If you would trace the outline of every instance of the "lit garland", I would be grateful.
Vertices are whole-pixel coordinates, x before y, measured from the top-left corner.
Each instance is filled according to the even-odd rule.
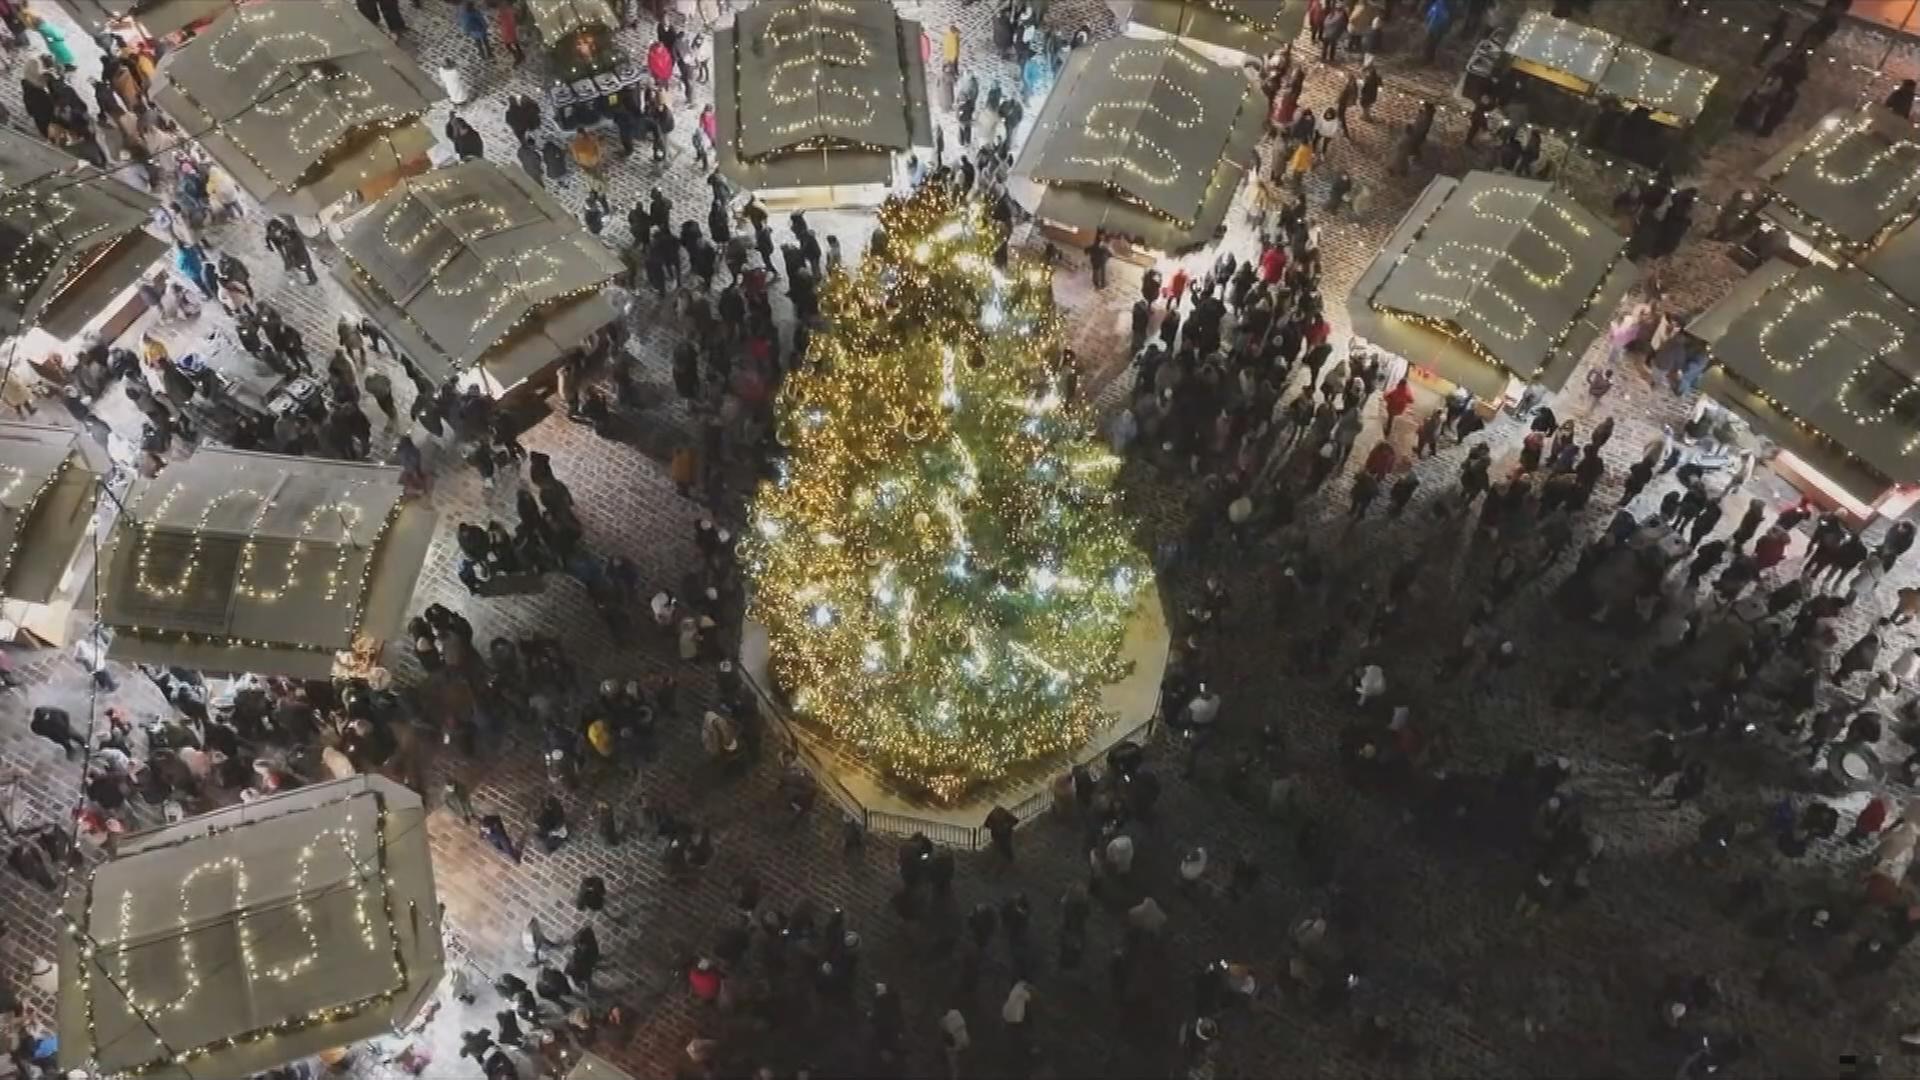
[[[613,28],[619,26],[619,21],[605,0],[529,0],[531,18],[549,43],[556,45],[569,35],[598,28]]]
[[[1900,407],[1920,390],[1911,379],[1889,368],[1889,372],[1903,379],[1903,387],[1876,407],[1868,406],[1856,409],[1851,400],[1869,373],[1888,357],[1901,350],[1906,344],[1906,331],[1881,313],[1859,308],[1836,320],[1821,319],[1817,326],[1818,334],[1798,357],[1782,357],[1775,349],[1775,337],[1785,325],[1795,321],[1801,310],[1825,294],[1819,285],[1788,285],[1782,292],[1784,298],[1777,311],[1760,324],[1755,336],[1761,356],[1777,371],[1788,375],[1801,369],[1808,357],[1825,361],[1827,349],[1845,330],[1866,322],[1877,323],[1886,333],[1879,346],[1861,350],[1861,354],[1835,389],[1833,404],[1850,422],[1862,427],[1880,424],[1893,417]],[[1920,432],[1915,433],[1902,445],[1901,454],[1911,454],[1920,444]]]
[[[34,492],[17,510],[0,505],[0,513],[14,517],[11,541],[0,563],[0,595],[4,595],[4,588],[27,531],[27,525],[39,503],[60,480],[73,461],[71,453],[55,469],[51,470]],[[29,474],[18,466],[0,462],[0,474],[9,477],[4,487],[0,489],[0,504],[13,495]]]
[[[298,856],[293,899],[294,914],[308,950],[303,957],[262,968],[258,962],[247,903],[248,883],[245,859],[227,855],[198,864],[182,876],[177,889],[178,954],[182,985],[173,998],[141,1000],[130,978],[128,953],[139,946],[131,938],[134,890],[123,891],[118,907],[119,931],[115,943],[102,949],[71,915],[71,883],[62,903],[66,930],[74,940],[81,959],[76,976],[86,1011],[89,1062],[99,1047],[98,1018],[92,980],[104,950],[116,966],[115,991],[122,994],[129,1011],[144,1024],[186,1008],[211,972],[203,974],[195,963],[191,934],[199,928],[192,918],[191,886],[204,874],[225,871],[233,883],[232,913],[246,979],[288,983],[322,959],[311,901],[314,897],[305,887],[316,847],[308,842]],[[344,815],[341,826],[319,832],[317,840],[336,839],[352,868],[354,925],[367,951],[378,950],[379,939],[369,905],[369,890],[377,887],[389,943],[393,982],[385,989],[356,1000],[320,1008],[302,1016],[287,1017],[253,1030],[161,1056],[123,1071],[120,1075],[137,1076],[170,1066],[187,1064],[208,1054],[320,1025],[350,1019],[371,1008],[392,1002],[407,985],[408,974],[392,908],[393,881],[387,870],[388,818],[383,799],[374,819],[375,864],[363,863],[351,847],[353,814]],[[143,854],[189,843],[201,843],[255,823],[244,822],[148,849]],[[88,874],[83,904],[90,921],[94,903],[94,875]],[[438,934],[431,926],[422,932]]]
[[[349,641],[362,632],[368,594],[381,547],[405,507],[395,484],[392,492],[375,491],[373,501],[337,498],[315,506],[302,518],[297,535],[291,536],[281,584],[264,588],[253,582],[258,528],[274,504],[252,489],[224,490],[210,496],[194,525],[186,527],[189,548],[167,582],[167,572],[156,569],[151,550],[153,536],[176,531],[180,526],[167,524],[168,512],[186,484],[177,482],[162,495],[150,513],[143,508],[158,486],[156,481],[140,488],[116,526],[118,544],[133,542],[133,589],[162,605],[183,596],[192,586],[213,512],[233,498],[250,497],[260,502],[241,548],[232,595],[253,602],[272,604],[301,583],[296,575],[315,530],[328,518],[338,518],[342,529],[316,601],[330,607],[337,603],[343,615],[343,637]],[[115,631],[142,640],[175,641],[187,647],[202,646],[332,654],[344,647],[343,643],[232,637],[113,622]],[[370,543],[356,544],[352,536],[376,501],[389,499],[384,518]],[[103,564],[99,592],[104,598],[116,595],[110,568]],[[361,569],[356,579],[348,580],[348,565],[358,555]],[[365,482],[351,485],[357,489],[376,486]],[[289,625],[288,630],[311,629]]]
[[[1847,121],[1830,117],[1821,123],[1803,147],[1767,178],[1770,184],[1778,181],[1804,158],[1810,160],[1813,177],[1832,187],[1851,187],[1875,182],[1884,170],[1890,169],[1895,183],[1883,190],[1874,206],[1883,213],[1896,210],[1896,203],[1911,203],[1914,193],[1920,190],[1920,144],[1906,137],[1887,138],[1876,129],[1875,117],[1864,113]],[[1864,160],[1851,171],[1842,171],[1833,161],[1840,156],[1857,156],[1864,152]]]
[[[784,57],[767,72],[767,91],[774,105],[785,110],[808,100],[816,106],[811,114],[768,125],[774,134],[783,137],[828,126],[859,128],[871,124],[877,115],[877,96],[868,88],[837,78],[838,68],[865,69],[874,62],[874,52],[853,24],[825,22],[827,15],[850,21],[856,13],[851,7],[833,0],[805,0],[782,8],[770,18],[764,31],[765,42]],[[844,98],[852,107],[845,115],[825,112],[828,98]],[[831,77],[822,80],[823,70]]]
[[[1576,23],[1533,11],[1524,18],[1505,49],[1509,54],[1538,62],[1581,78],[1589,84],[1597,83],[1609,63],[1618,39],[1613,35]],[[1581,47],[1594,46],[1599,51],[1582,67],[1576,67]]]
[[[396,316],[446,355],[456,371],[477,362],[529,320],[601,288],[617,274],[609,267],[576,288],[559,289],[569,270],[591,262],[588,252],[605,250],[569,218],[554,217],[493,164],[467,163],[406,181],[367,212],[369,222],[377,220],[380,259],[371,265],[362,258],[370,225],[353,225],[341,247],[357,284],[382,303],[382,314]],[[396,296],[414,298],[429,293],[438,299],[465,299],[485,292],[478,317],[470,321],[463,342],[445,342],[411,315]],[[543,222],[557,226],[558,235],[502,258],[481,253],[472,242]],[[439,248],[425,272],[427,288],[415,289],[409,279],[384,269],[396,263],[404,264],[434,249]],[[497,176],[513,197],[505,204],[477,194],[458,194],[490,174]],[[475,349],[480,334],[491,321],[518,304],[521,310],[501,331]],[[479,265],[461,281],[444,281],[440,275],[463,254]],[[409,228],[408,221],[416,215],[423,220]]]
[[[887,774],[944,799],[1029,761],[1055,756],[1084,741],[1105,723],[1099,690],[1127,672],[1121,649],[1126,625],[1150,573],[1109,490],[1120,461],[1088,438],[1086,414],[1061,399],[1054,368],[1062,331],[1045,268],[1018,264],[1003,273],[992,262],[996,239],[982,209],[937,187],[878,211],[885,242],[851,274],[830,275],[823,294],[833,327],[811,339],[809,369],[791,375],[778,401],[779,429],[792,457],[756,497],[742,550],[756,586],[751,614],[768,628],[774,673],[801,719]]]
[[[180,81],[177,66],[169,72],[171,88],[201,113],[204,126],[213,126],[281,191],[294,191],[310,179],[314,169],[347,143],[366,134],[380,135],[412,121],[424,113],[430,103],[402,76],[410,92],[393,101],[390,88],[376,87],[366,74],[344,66],[371,54],[385,70],[392,66],[361,19],[328,0],[330,14],[337,20],[339,35],[275,29],[275,20],[286,0],[270,0],[236,9],[207,35],[183,47],[204,50],[209,65],[237,82],[251,79],[254,84],[235,94],[230,86],[192,88]],[[283,121],[270,132],[303,162],[292,175],[270,166],[242,134],[241,120],[251,113]],[[213,108],[200,100],[216,89]]]
[[[68,233],[67,229],[82,212],[74,200],[56,187],[42,191],[30,180],[15,186],[12,179],[0,173],[0,222],[21,234],[11,245],[7,260],[0,267],[0,295],[24,304],[36,289],[49,278],[62,260],[86,248],[91,239],[116,228],[118,223],[106,217]]]
[[[1610,77],[1612,66],[1624,63],[1632,68],[1635,88],[1626,95],[1629,102],[1677,116],[1675,109],[1684,107],[1688,118],[1696,117],[1704,110],[1707,98],[1718,81],[1718,76],[1700,69],[1677,63],[1671,66],[1662,86],[1652,77],[1658,61],[1667,58],[1638,47],[1622,43],[1612,58],[1608,72]],[[1691,90],[1691,100],[1683,100],[1681,94]]]
[[[1520,301],[1491,282],[1494,269],[1509,264],[1539,290],[1548,292],[1563,284],[1576,265],[1569,249],[1525,217],[1513,217],[1489,211],[1484,204],[1499,197],[1549,209],[1571,231],[1583,238],[1592,235],[1589,229],[1558,204],[1531,193],[1507,188],[1491,188],[1475,193],[1467,202],[1475,222],[1488,220],[1519,229],[1558,256],[1561,266],[1550,272],[1537,271],[1515,258],[1511,250],[1455,240],[1445,240],[1426,256],[1427,267],[1436,277],[1449,282],[1472,282],[1466,290],[1483,289],[1503,304],[1524,324],[1514,329],[1504,323],[1482,317],[1481,323],[1509,341],[1521,341],[1538,326]],[[1460,298],[1417,292],[1417,298],[1433,303],[1456,304]],[[1456,262],[1456,253],[1468,257]]]
[[[1131,45],[1112,57],[1108,72],[1113,79],[1128,86],[1134,96],[1127,101],[1098,100],[1086,111],[1081,124],[1087,137],[1099,144],[1112,144],[1112,149],[1098,155],[1077,154],[1068,156],[1069,163],[1108,172],[1121,171],[1153,186],[1164,187],[1174,184],[1189,167],[1202,168],[1209,163],[1203,160],[1184,165],[1178,155],[1143,134],[1139,127],[1146,115],[1179,131],[1193,130],[1206,122],[1208,112],[1199,97],[1168,76],[1164,67],[1171,62],[1184,77],[1199,79],[1212,73],[1211,66],[1192,58],[1180,45],[1171,44]],[[1163,94],[1181,99],[1188,117],[1180,120],[1159,105]],[[1155,161],[1144,161],[1133,151],[1142,149]]]

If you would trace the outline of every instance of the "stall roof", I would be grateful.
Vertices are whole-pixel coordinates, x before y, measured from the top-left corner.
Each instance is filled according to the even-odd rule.
[[[630,1074],[618,1068],[599,1056],[588,1052],[582,1052],[579,1058],[566,1075],[565,1080],[632,1080]]]
[[[1295,40],[1306,18],[1308,0],[1109,0],[1117,22],[1131,29],[1135,27],[1259,58]]]
[[[607,0],[529,0],[529,10],[534,24],[549,47],[560,43],[567,35],[597,27],[612,29],[621,25]]]
[[[1208,61],[1179,41],[1116,38],[1073,51],[1038,116],[1010,176],[1009,189],[1022,205],[1042,218],[1077,228],[1102,228],[1165,251],[1209,240],[1222,220],[1258,143],[1265,121],[1264,101],[1255,82],[1242,70]]]
[[[1905,303],[1861,271],[1813,265],[1797,269],[1775,259],[1754,273],[1719,304],[1705,312],[1687,329],[1708,344],[1716,360],[1772,407],[1823,436],[1894,484],[1920,481],[1920,347],[1920,321]]]
[[[1710,93],[1719,80],[1717,74],[1682,63],[1670,57],[1622,42],[1615,51],[1598,85],[1598,90],[1629,105],[1640,105],[1685,124],[1693,123],[1704,110]]]
[[[1534,10],[1523,16],[1514,32],[1507,40],[1504,50],[1512,57],[1548,71],[1564,73],[1589,87],[1600,83],[1621,41],[1613,34]]]
[[[200,141],[249,193],[274,211],[313,214],[361,185],[367,177],[391,173],[432,146],[431,134],[415,120],[445,93],[409,55],[342,0],[264,0],[240,8],[162,60],[150,95],[185,130],[205,133]]]
[[[0,597],[43,604],[56,592],[61,577],[86,534],[96,502],[99,477],[110,468],[103,452],[83,434],[73,429],[18,423],[0,423]]]
[[[894,155],[934,144],[934,131],[927,98],[925,67],[919,50],[920,24],[898,18],[892,5],[840,0],[774,0],[741,12],[732,27],[715,32],[715,92],[719,170],[734,182],[757,191],[891,183]]]
[[[1887,230],[1910,218],[1920,206],[1920,127],[1876,106],[1830,113],[1760,167],[1759,175],[1777,201],[1812,228],[1826,230],[1847,247],[1869,246]]]
[[[574,220],[558,202],[517,170],[471,160],[400,182],[392,192],[341,225],[340,247],[347,258],[335,267],[335,273],[435,379],[478,364],[536,368],[560,355],[615,316],[596,292],[624,270],[618,258]]]
[[[129,17],[148,34],[157,37],[164,37],[202,21],[214,18],[247,0],[67,0],[67,6],[96,33],[108,31],[111,20]]]
[[[1562,386],[1635,273],[1624,255],[1624,238],[1551,183],[1474,171],[1460,180],[1436,177],[1356,287],[1351,307],[1429,322],[1434,328],[1463,339],[1486,360],[1523,379],[1539,379],[1555,390]]]
[[[1896,232],[1878,247],[1860,264],[1865,270],[1911,306],[1920,307],[1920,221],[1915,221]]]
[[[433,514],[422,502],[404,502],[398,468],[204,448],[153,478],[135,483],[108,539],[99,604],[101,620],[115,632],[110,654],[122,659],[221,671],[325,676],[336,653],[350,648],[361,635],[383,640],[397,633],[431,537]]]
[[[38,324],[50,308],[60,307],[68,287],[124,240],[141,233],[154,201],[58,149],[15,130],[0,128],[0,334],[10,334]]]
[[[64,903],[70,931],[62,940],[59,1022],[63,1063],[103,1074],[131,1072],[158,1080],[245,1076],[323,1050],[399,1029],[431,998],[445,966],[422,797],[381,776],[357,776],[222,810],[119,840],[115,854],[79,879]]]

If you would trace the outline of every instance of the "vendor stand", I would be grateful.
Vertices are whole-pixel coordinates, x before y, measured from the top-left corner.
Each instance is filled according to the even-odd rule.
[[[1738,414],[1754,432],[1778,446],[1771,468],[1799,489],[1859,521],[1903,515],[1920,496],[1920,320],[1908,303],[1860,270],[1814,265],[1799,267],[1774,259],[1736,285],[1729,295],[1690,324],[1686,333],[1704,343],[1717,363],[1702,383],[1706,394]]]
[[[644,66],[618,48],[614,35],[621,25],[608,0],[529,0],[528,10],[545,52],[549,71],[548,95],[557,127],[568,129],[600,120],[613,100],[623,91],[649,80]]]
[[[405,499],[398,468],[206,448],[133,486],[103,548],[98,618],[113,635],[109,655],[123,661],[186,667],[209,673],[253,673],[324,679],[335,669],[337,656],[398,634],[432,535],[435,515],[424,501]]]
[[[1767,201],[1760,214],[1767,222],[1783,230],[1792,249],[1803,258],[1826,257],[1823,252],[1847,258],[1860,258],[1912,222],[1920,211],[1920,127],[1876,105],[1830,113],[1767,161],[1758,171]]]
[[[41,643],[57,646],[67,644],[74,607],[87,592],[93,552],[87,542],[94,529],[99,487],[112,468],[101,448],[75,429],[19,423],[0,423],[0,638],[11,640],[24,636]]]
[[[344,258],[332,269],[336,279],[391,339],[435,381],[463,373],[495,398],[539,384],[566,354],[620,316],[600,290],[625,270],[619,259],[521,171],[472,160],[405,181],[383,199],[342,223],[340,245]]]
[[[248,0],[62,0],[92,33],[131,33],[132,37],[159,41],[178,35],[189,35],[202,31],[215,20]]]
[[[1266,123],[1265,101],[1256,82],[1241,69],[1210,62],[1179,41],[1115,38],[1072,51],[1008,177],[1008,192],[1052,235],[1068,246],[1088,247],[1097,231],[1149,252],[1178,253],[1215,240],[1251,166]]]
[[[1503,45],[1509,70],[1555,88],[1574,100],[1533,97],[1549,127],[1572,123],[1585,128],[1594,146],[1653,169],[1669,157],[1675,141],[1701,117],[1719,76],[1624,41],[1612,34],[1537,11],[1525,15]],[[1600,110],[1598,115],[1580,115],[1589,104]]]
[[[358,776],[308,787],[120,838],[108,860],[75,876],[64,895],[58,1006],[61,1064],[94,1075],[137,1076],[154,1080],[237,1078],[407,1028],[436,992],[446,961],[422,796],[380,776]]]
[[[1444,393],[1463,386],[1481,401],[1497,404],[1518,393],[1517,382],[1536,381],[1552,392],[1562,388],[1616,305],[1637,278],[1637,270],[1625,256],[1625,238],[1550,183],[1474,171],[1463,178],[1435,177],[1349,294],[1348,310],[1354,331],[1372,344],[1410,360],[1415,380]]]
[[[167,245],[145,230],[154,201],[123,183],[30,136],[0,128],[0,175],[5,177],[6,191],[0,194],[0,335],[25,334],[19,348],[28,357],[71,351],[82,336],[95,331],[104,339],[114,338],[144,310],[134,286],[168,251]]]
[[[260,0],[219,19],[206,34],[170,53],[160,62],[150,96],[268,211],[315,219],[346,198],[375,199],[403,177],[426,171],[435,137],[419,118],[445,93],[409,55],[343,0]]]
[[[571,1069],[567,1072],[565,1080],[633,1080],[630,1074],[618,1068],[598,1055],[588,1052],[581,1052]]]
[[[771,209],[876,206],[894,189],[897,165],[916,153],[930,167],[936,135],[930,111],[919,23],[899,18],[890,4],[837,0],[768,0],[738,14],[732,27],[716,30],[714,73],[718,172],[737,186],[753,193]]]
[[[1214,62],[1236,66],[1263,63],[1268,55],[1293,43],[1305,21],[1309,0],[1108,0],[1116,20],[1126,35],[1149,40],[1176,38]]]

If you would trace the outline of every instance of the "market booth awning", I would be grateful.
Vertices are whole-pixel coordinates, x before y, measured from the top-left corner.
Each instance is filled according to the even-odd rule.
[[[1826,476],[1868,505],[1891,485],[1920,483],[1920,321],[1908,304],[1862,272],[1814,265],[1799,268],[1775,259],[1748,276],[1724,299],[1689,325],[1688,332],[1705,342],[1723,369],[1723,381],[1707,388],[1744,413],[1770,438],[1815,463]]]
[[[855,0],[771,0],[740,12],[732,27],[715,31],[714,74],[718,171],[739,186],[778,200],[830,205],[878,200],[893,183],[895,157],[935,144],[918,23],[897,17],[893,5]]]
[[[1704,110],[1710,92],[1719,80],[1716,74],[1625,42],[1616,35],[1538,11],[1525,14],[1504,46],[1514,69],[1581,95],[1602,94],[1618,100],[1626,109],[1645,105],[1659,122],[1678,128],[1693,123]]]
[[[1625,239],[1552,183],[1474,171],[1463,178],[1435,177],[1355,286],[1348,303],[1351,322],[1360,334],[1489,401],[1504,396],[1510,379],[1537,380],[1556,391],[1564,384],[1638,273],[1624,255]]]
[[[589,1052],[581,1052],[571,1069],[567,1072],[565,1080],[633,1080],[630,1074],[618,1068],[599,1056]]]
[[[334,269],[335,277],[434,380],[477,366],[504,392],[552,363],[619,316],[598,291],[624,270],[618,258],[574,220],[564,207],[518,170],[472,160],[403,181],[385,197],[341,224],[340,247],[346,257]]]
[[[380,776],[359,776],[300,789],[120,839],[113,857],[75,879],[65,899],[60,963],[59,1030],[62,1065],[87,1068],[89,1075],[136,1075],[160,1080],[244,1077],[318,1052],[371,1038],[405,1026],[431,998],[444,970],[444,953],[423,801],[419,795]]]
[[[1911,220],[1920,208],[1920,127],[1876,105],[1829,114],[1765,163],[1758,173],[1771,196],[1766,213],[1791,230],[1853,252],[1867,248]]]
[[[161,38],[199,24],[209,22],[248,0],[62,0],[94,33],[110,32],[120,20],[130,21],[149,37]]]
[[[435,139],[418,118],[445,95],[437,83],[407,54],[344,0],[265,0],[240,7],[161,61],[150,95],[185,130],[199,134],[203,147],[270,211],[308,215],[409,168],[426,154]]]
[[[86,536],[92,520],[100,477],[111,469],[103,451],[84,434],[73,429],[18,423],[0,423],[0,598],[38,604],[51,600]]]
[[[1882,243],[1859,265],[1894,293],[1912,305],[1920,306],[1920,221],[1914,221],[1893,234]]]
[[[1156,250],[1172,251],[1206,243],[1214,237],[1252,161],[1265,124],[1265,103],[1256,83],[1241,69],[1211,62],[1176,40],[1152,41],[1122,37],[1074,50],[1039,114],[1007,182],[1014,199],[1045,222],[1075,230],[1102,230]]]
[[[0,129],[0,334],[13,334],[36,325],[61,338],[69,337],[164,254],[166,246],[143,230],[154,201],[44,142],[10,129]]]
[[[1116,20],[1131,36],[1176,38],[1199,47],[1202,52],[1226,62],[1261,59],[1295,39],[1305,21],[1309,0],[1108,0]]]
[[[109,655],[119,659],[212,671],[327,677],[336,653],[350,649],[360,637],[386,641],[398,632],[431,539],[435,515],[423,500],[404,500],[397,468],[216,449],[204,449],[133,487],[102,554],[104,575],[98,600],[100,620],[115,633]]]

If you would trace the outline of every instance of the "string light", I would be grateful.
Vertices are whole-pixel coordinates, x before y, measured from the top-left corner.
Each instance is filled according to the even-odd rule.
[[[77,1048],[97,1072],[100,1048],[99,1015],[93,984],[94,973],[111,964],[117,976],[111,981],[130,1013],[147,1025],[187,1009],[219,969],[203,971],[194,948],[195,937],[208,929],[195,899],[208,891],[201,881],[211,875],[227,885],[217,917],[232,926],[239,953],[239,972],[246,982],[291,985],[305,977],[319,978],[318,968],[365,971],[364,962],[357,956],[323,951],[315,902],[340,890],[338,885],[310,886],[314,865],[329,847],[336,845],[344,860],[352,927],[365,952],[387,955],[392,977],[372,992],[183,1049],[170,1048],[155,1034],[156,1054],[148,1060],[113,1068],[114,1075],[139,1076],[235,1047],[349,1019],[396,1002],[409,984],[409,972],[393,908],[395,883],[389,868],[389,809],[381,792],[357,787],[352,795],[299,811],[305,813],[369,803],[374,809],[370,830],[355,827],[357,810],[348,809],[334,826],[316,831],[298,850],[293,871],[292,923],[300,932],[299,953],[274,963],[262,956],[254,921],[284,908],[256,910],[250,901],[252,885],[246,858],[224,854],[196,864],[179,877],[174,898],[175,965],[169,969],[180,982],[169,997],[150,992],[135,980],[131,959],[145,944],[135,934],[136,893],[148,883],[143,876],[121,885],[117,905],[118,931],[113,942],[99,946],[72,913],[78,909],[90,925],[97,905],[98,875],[115,865],[111,861],[79,878],[71,879],[62,904],[65,926],[80,956],[76,979],[85,1010],[87,1046]],[[265,817],[202,831],[139,852],[128,860],[186,845],[202,845],[279,819]],[[416,941],[437,941],[438,929],[431,924],[417,930]],[[363,832],[370,832],[371,858],[360,850]],[[78,905],[72,892],[82,887]]]
[[[411,58],[386,46],[375,30],[335,0],[267,0],[235,9],[204,36],[181,47],[181,56],[165,68],[166,88],[202,114],[199,126],[214,127],[283,193],[297,190],[340,148],[352,140],[377,137],[417,120],[432,104],[420,87],[432,85]],[[189,61],[203,57],[211,73]]]
[[[1614,35],[1536,11],[1525,15],[1506,47],[1508,54],[1578,76],[1589,84],[1597,84],[1610,61],[1618,41]],[[1583,61],[1582,54],[1590,48],[1593,54]]]
[[[1179,131],[1189,131],[1204,125],[1209,113],[1199,96],[1176,81],[1181,78],[1204,79],[1214,72],[1213,66],[1197,60],[1176,43],[1141,43],[1128,41],[1105,59],[1108,76],[1130,89],[1134,96],[1125,101],[1097,100],[1071,126],[1080,130],[1093,144],[1113,144],[1102,153],[1069,153],[1067,162],[1104,173],[1125,173],[1140,181],[1162,188],[1173,184],[1188,174],[1209,168],[1209,159],[1197,155],[1184,162],[1172,150],[1147,136],[1141,128],[1148,118]],[[1184,118],[1162,104],[1168,98],[1177,100]],[[1150,160],[1142,160],[1135,150],[1143,150]],[[1223,131],[1220,141],[1224,146],[1228,132]]]
[[[622,269],[612,255],[570,218],[554,214],[494,164],[476,160],[405,181],[345,228],[340,246],[357,284],[375,297],[381,316],[403,319],[462,368],[475,364],[524,324],[614,280]],[[461,302],[436,305],[432,330],[413,314],[411,307],[424,298]],[[516,243],[506,256],[491,253],[507,246],[508,233]],[[444,326],[456,310],[463,329]],[[459,263],[459,277],[449,275]]]
[[[850,6],[830,0],[807,0],[781,7],[768,21],[762,35],[776,54],[786,54],[768,70],[765,89],[775,106],[784,110],[806,101],[815,107],[808,115],[768,125],[771,132],[784,137],[806,130],[820,136],[835,128],[860,128],[872,123],[877,114],[877,99],[872,90],[838,77],[838,69],[866,70],[874,63],[874,51],[855,24],[828,22],[828,16],[851,21],[858,13]],[[851,112],[828,114],[826,102],[834,97],[851,103]]]
[[[1043,266],[994,267],[995,237],[982,208],[936,186],[883,206],[873,253],[852,272],[830,275],[822,299],[832,327],[811,340],[808,369],[791,374],[776,405],[781,439],[791,450],[789,471],[756,493],[741,550],[755,585],[750,615],[768,628],[772,670],[802,722],[897,783],[943,801],[1016,768],[1065,753],[1110,721],[1099,706],[1100,690],[1129,669],[1121,650],[1125,626],[1151,575],[1110,490],[1119,460],[1089,438],[1087,415],[1059,394],[1062,325]],[[985,311],[998,311],[999,330],[985,328]]]
[[[27,479],[29,475],[25,469],[12,464],[0,463],[0,476],[8,477],[4,488],[0,488],[0,513],[11,519],[11,539],[4,556],[0,558],[0,595],[4,595],[4,588],[28,531],[28,525],[41,501],[60,481],[68,468],[72,466],[75,455],[70,454],[43,478],[31,496],[17,508],[4,505]]]
[[[359,634],[377,554],[403,506],[397,469],[380,469],[380,480],[329,477],[330,497],[306,508],[288,534],[268,526],[283,501],[275,495],[289,482],[286,475],[259,486],[225,486],[212,468],[220,456],[202,454],[179,475],[169,469],[170,484],[152,480],[136,489],[114,527],[113,548],[130,543],[131,588],[143,601],[121,600],[109,571],[102,573],[103,619],[129,637],[216,646],[332,653]],[[238,539],[231,580],[224,582],[229,603],[269,605],[296,597],[306,597],[312,615],[338,615],[323,627],[282,620],[281,630],[294,640],[210,635],[142,625],[128,617],[131,612],[151,613],[157,603],[162,614],[181,602],[198,609],[196,582],[206,564],[209,536]],[[263,583],[258,562],[263,542],[286,542],[277,583]],[[314,582],[300,572],[315,545],[327,547],[333,557]],[[161,539],[185,540],[185,552],[164,566],[156,550]],[[219,524],[222,516],[250,512],[244,532],[226,533]],[[175,514],[176,504],[188,493],[201,500],[196,511]],[[381,514],[370,541],[361,538],[363,526]],[[189,611],[175,616],[191,624],[200,619]],[[305,465],[300,459],[286,459],[289,470]],[[123,560],[113,557],[107,566],[120,566]],[[260,475],[257,466],[248,472],[249,479]]]

